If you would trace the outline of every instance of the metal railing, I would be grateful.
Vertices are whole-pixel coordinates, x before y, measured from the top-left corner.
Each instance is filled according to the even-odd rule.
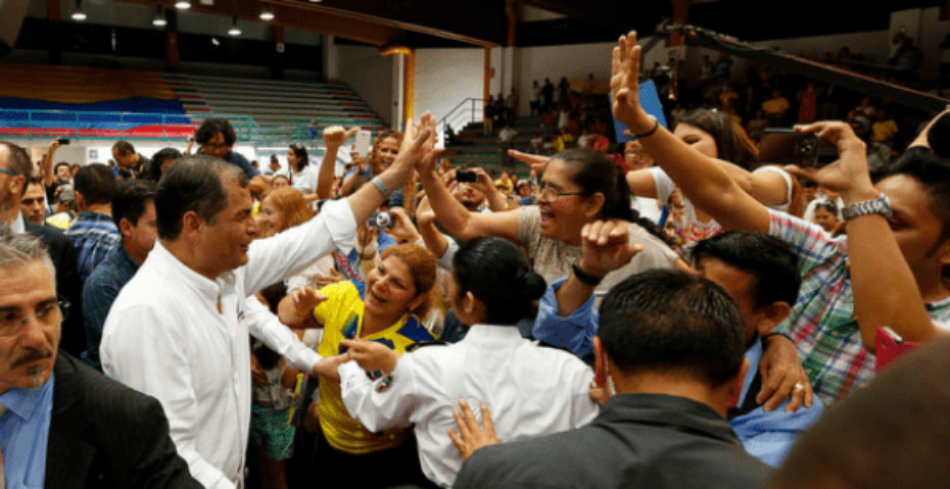
[[[239,140],[250,140],[253,132],[259,129],[259,124],[251,118],[246,116],[211,114],[180,114],[124,112],[76,111],[44,110],[0,109],[0,136],[7,138],[67,137],[79,139],[158,139],[162,140],[181,139],[193,134],[196,127],[207,117],[220,117],[228,119],[234,127]],[[143,126],[155,126],[153,130],[143,129]]]
[[[311,119],[299,118],[291,119],[288,126],[263,127],[251,117],[243,115],[208,113],[173,114],[155,113],[75,111],[0,109],[0,138],[30,139],[35,138],[115,139],[144,139],[165,140],[184,139],[194,134],[195,130],[206,118],[223,118],[229,120],[234,128],[238,141],[260,144],[269,144],[279,142],[297,142],[309,140]],[[387,127],[376,119],[318,118],[315,138],[322,138],[323,128],[333,125],[351,127],[355,125],[370,129],[374,136]],[[151,130],[142,126],[154,126]]]
[[[475,122],[481,122],[483,118],[485,99],[477,98],[466,98],[444,116],[440,122],[443,135],[449,127],[457,134],[461,128],[470,123]]]

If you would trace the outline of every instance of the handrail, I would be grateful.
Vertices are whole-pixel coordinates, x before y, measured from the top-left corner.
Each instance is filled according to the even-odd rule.
[[[455,125],[461,117],[461,122],[465,124],[482,120],[482,117],[485,99],[469,97],[463,100],[443,117],[441,121],[442,133],[445,135],[447,128],[451,127],[454,131],[456,129]],[[470,116],[466,120],[466,115]]]

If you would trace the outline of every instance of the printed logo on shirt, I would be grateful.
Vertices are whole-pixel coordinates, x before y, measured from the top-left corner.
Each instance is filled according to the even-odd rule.
[[[237,319],[238,323],[242,322],[246,317],[246,316],[243,310],[241,308],[239,303],[236,308],[237,310]]]

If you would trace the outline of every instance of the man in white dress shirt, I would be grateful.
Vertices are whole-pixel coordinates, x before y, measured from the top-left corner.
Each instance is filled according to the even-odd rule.
[[[289,358],[290,362],[321,375],[335,372],[336,362],[295,346],[288,331],[246,297],[292,273],[335,248],[351,246],[358,225],[407,180],[430,132],[427,128],[417,139],[411,127],[399,156],[391,168],[345,200],[326,203],[318,217],[274,237],[255,241],[259,230],[251,212],[253,202],[248,189],[248,178],[239,168],[208,156],[186,157],[171,167],[160,183],[156,199],[159,241],[133,279],[121,290],[106,320],[100,351],[104,373],[159,400],[169,420],[172,439],[196,479],[208,488],[241,488],[251,409],[251,392],[249,332]]]

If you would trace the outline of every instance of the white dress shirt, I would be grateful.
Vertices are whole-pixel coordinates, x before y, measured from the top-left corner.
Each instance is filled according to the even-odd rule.
[[[253,334],[277,351],[289,356],[292,364],[312,369],[316,357],[304,351],[289,338],[290,333],[259,303],[247,300],[247,296],[287,276],[336,247],[349,247],[355,240],[356,222],[347,201],[328,202],[320,215],[308,222],[268,239],[256,240],[250,246],[248,263],[212,281],[187,267],[158,242],[134,277],[120,292],[105,322],[100,351],[104,372],[111,377],[160,401],[169,420],[171,437],[194,477],[208,488],[234,488],[243,480],[244,455],[247,445],[251,406],[250,352],[248,334]]]
[[[458,430],[452,412],[460,399],[465,399],[481,422],[480,404],[488,404],[498,438],[504,443],[534,438],[579,427],[590,422],[600,409],[589,397],[589,388],[594,372],[575,356],[564,351],[540,346],[521,337],[517,327],[474,325],[462,341],[448,346],[428,346],[402,356],[393,372],[389,388],[380,386],[386,378],[372,382],[354,361],[340,366],[342,399],[350,415],[372,432],[414,423],[423,471],[428,478],[443,487],[451,487],[462,464],[460,454],[447,434],[448,429]]]
[[[15,220],[11,223],[11,231],[15,234],[22,234],[26,233],[24,218],[21,211]]]

